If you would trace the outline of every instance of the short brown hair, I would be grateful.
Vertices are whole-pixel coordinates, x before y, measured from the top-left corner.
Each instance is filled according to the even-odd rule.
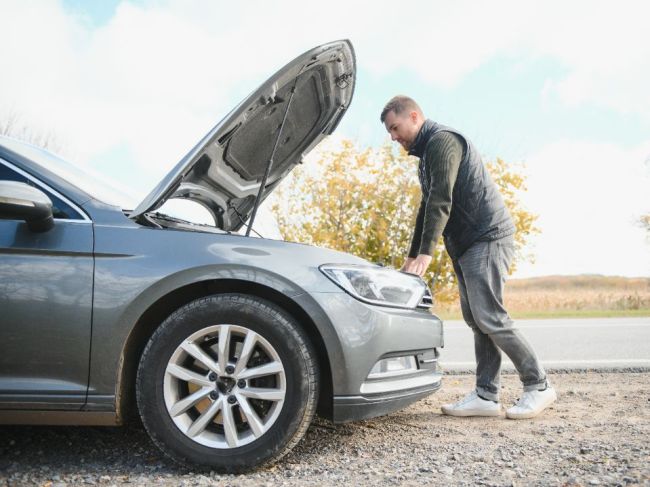
[[[410,111],[416,111],[422,115],[423,113],[421,109],[417,103],[411,98],[407,96],[403,95],[398,95],[392,98],[385,106],[382,111],[380,117],[381,122],[383,123],[388,113],[392,111],[397,115],[407,110]]]

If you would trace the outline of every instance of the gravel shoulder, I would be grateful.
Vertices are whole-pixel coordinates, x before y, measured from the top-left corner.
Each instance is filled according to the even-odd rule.
[[[175,466],[164,458],[150,441],[142,428],[0,426],[0,485],[38,485],[51,487],[67,485],[266,485],[273,486],[353,484],[414,485],[650,485],[650,372],[558,373],[549,376],[559,395],[558,402],[536,419],[524,421],[506,420],[503,415],[499,418],[454,418],[440,415],[440,405],[454,400],[472,388],[472,375],[447,375],[440,391],[402,411],[382,418],[342,425],[316,420],[301,443],[278,464],[241,476],[197,473]],[[504,406],[514,403],[520,391],[517,376],[504,373],[502,397]]]

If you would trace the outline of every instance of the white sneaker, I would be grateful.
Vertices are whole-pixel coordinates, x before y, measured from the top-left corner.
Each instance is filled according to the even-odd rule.
[[[542,391],[530,391],[524,392],[522,396],[513,407],[506,410],[506,417],[512,419],[527,419],[535,417],[556,400],[557,396],[553,387],[548,387]]]
[[[446,404],[441,407],[442,412],[447,415],[467,417],[468,416],[499,416],[501,409],[500,404],[489,400],[486,400],[478,396],[476,391],[472,391],[459,401],[453,404]]]

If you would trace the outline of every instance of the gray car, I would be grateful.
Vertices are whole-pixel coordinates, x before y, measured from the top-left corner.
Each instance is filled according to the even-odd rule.
[[[118,425],[138,413],[153,441],[176,462],[236,473],[281,458],[302,438],[316,413],[337,422],[365,419],[398,410],[441,387],[437,350],[443,345],[442,322],[430,312],[432,296],[421,278],[376,265],[347,254],[305,245],[247,236],[260,203],[321,139],[333,132],[352,100],[356,69],[353,48],[347,40],[315,47],[286,65],[234,109],[197,144],[135,209],[78,169],[43,150],[9,138],[0,139],[0,424]],[[193,201],[209,211],[213,225],[191,223],[157,210],[176,198]]]

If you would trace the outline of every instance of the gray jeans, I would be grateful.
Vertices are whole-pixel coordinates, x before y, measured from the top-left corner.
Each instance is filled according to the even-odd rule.
[[[516,368],[526,391],[544,389],[547,385],[546,374],[530,345],[515,326],[503,305],[503,290],[509,266],[514,254],[514,240],[512,236],[488,242],[479,241],[472,245],[458,260],[453,262],[458,281],[462,314],[464,319],[474,332],[476,363],[476,390],[481,397],[495,401],[499,400],[501,357],[501,351],[505,352]]]

